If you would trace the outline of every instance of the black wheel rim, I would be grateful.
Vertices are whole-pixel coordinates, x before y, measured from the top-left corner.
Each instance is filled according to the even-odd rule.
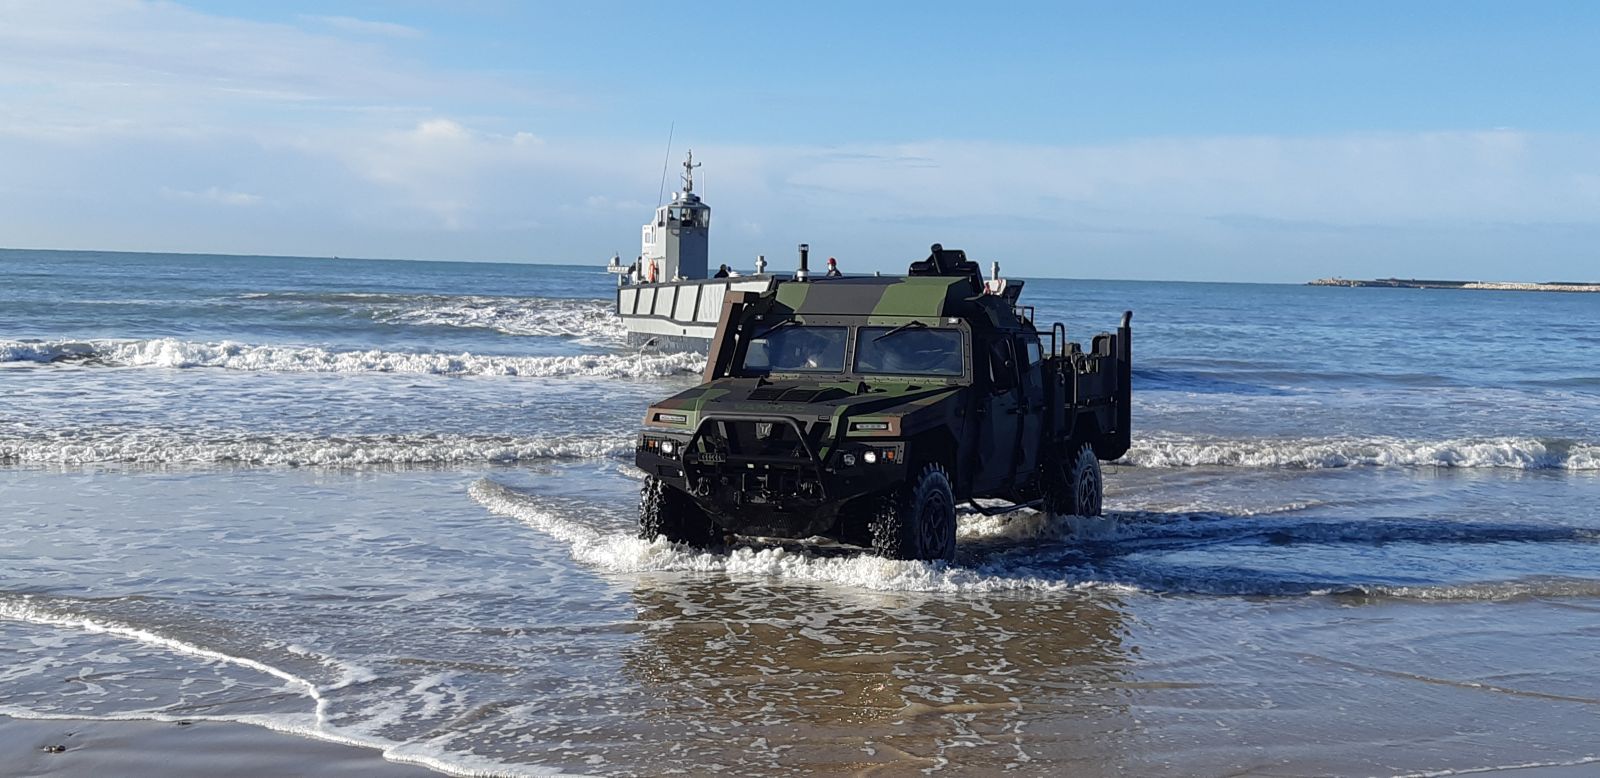
[[[1076,497],[1076,513],[1081,516],[1094,515],[1098,500],[1100,486],[1097,469],[1094,462],[1086,456],[1080,456],[1080,463],[1074,489]]]
[[[952,512],[943,492],[935,492],[922,503],[919,513],[920,550],[923,556],[934,558],[942,558],[945,553],[945,523]]]

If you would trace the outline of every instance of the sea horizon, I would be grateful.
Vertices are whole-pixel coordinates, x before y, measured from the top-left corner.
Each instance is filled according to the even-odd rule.
[[[0,252],[31,252],[69,254],[119,254],[152,256],[211,257],[221,259],[276,259],[372,262],[404,262],[458,265],[522,265],[555,267],[573,269],[592,268],[603,272],[609,257],[603,258],[592,264],[560,261],[459,259],[385,257],[363,257],[324,255],[267,254],[220,252],[124,250],[116,249],[40,248],[0,247]],[[1042,276],[1030,275],[1016,276],[1005,273],[1005,264],[1002,259],[1002,275],[1021,280],[1136,282],[1190,284],[1289,286],[1305,285],[1301,282],[1175,279],[1144,279],[1078,276]],[[782,273],[785,269],[781,263],[768,259],[769,268]],[[987,261],[983,261],[984,273],[988,273]]]

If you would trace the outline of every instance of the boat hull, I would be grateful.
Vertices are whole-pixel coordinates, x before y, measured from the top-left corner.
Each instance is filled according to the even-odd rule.
[[[770,275],[683,281],[670,283],[625,285],[618,287],[615,311],[624,324],[629,345],[652,347],[665,351],[692,351],[705,353],[716,330],[726,296],[731,292],[764,292],[771,288],[776,279]]]

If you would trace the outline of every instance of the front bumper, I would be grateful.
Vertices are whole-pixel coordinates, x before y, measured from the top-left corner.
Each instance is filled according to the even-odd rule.
[[[905,478],[905,446],[900,440],[834,440],[826,421],[818,420],[808,429],[803,420],[788,417],[707,415],[692,433],[651,429],[640,435],[635,461],[642,470],[689,494],[720,525],[733,532],[781,537],[804,537],[826,533],[835,523],[839,508],[849,501],[893,487]]]

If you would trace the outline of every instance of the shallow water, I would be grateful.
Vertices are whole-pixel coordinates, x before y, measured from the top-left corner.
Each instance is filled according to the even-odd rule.
[[[0,251],[0,501],[9,529],[0,544],[0,714],[21,717],[224,719],[383,749],[390,757],[453,772],[922,772],[1102,775],[1419,775],[1534,764],[1582,768],[1600,760],[1600,640],[1600,381],[1587,333],[1600,318],[1600,298],[1587,295],[1031,280],[1023,297],[1080,337],[1136,309],[1136,447],[1109,471],[1106,519],[962,516],[956,564],[890,563],[841,546],[749,541],[725,553],[699,553],[632,537],[639,474],[629,464],[632,434],[645,403],[695,382],[698,357],[628,352],[603,301],[609,279],[591,268]]]

